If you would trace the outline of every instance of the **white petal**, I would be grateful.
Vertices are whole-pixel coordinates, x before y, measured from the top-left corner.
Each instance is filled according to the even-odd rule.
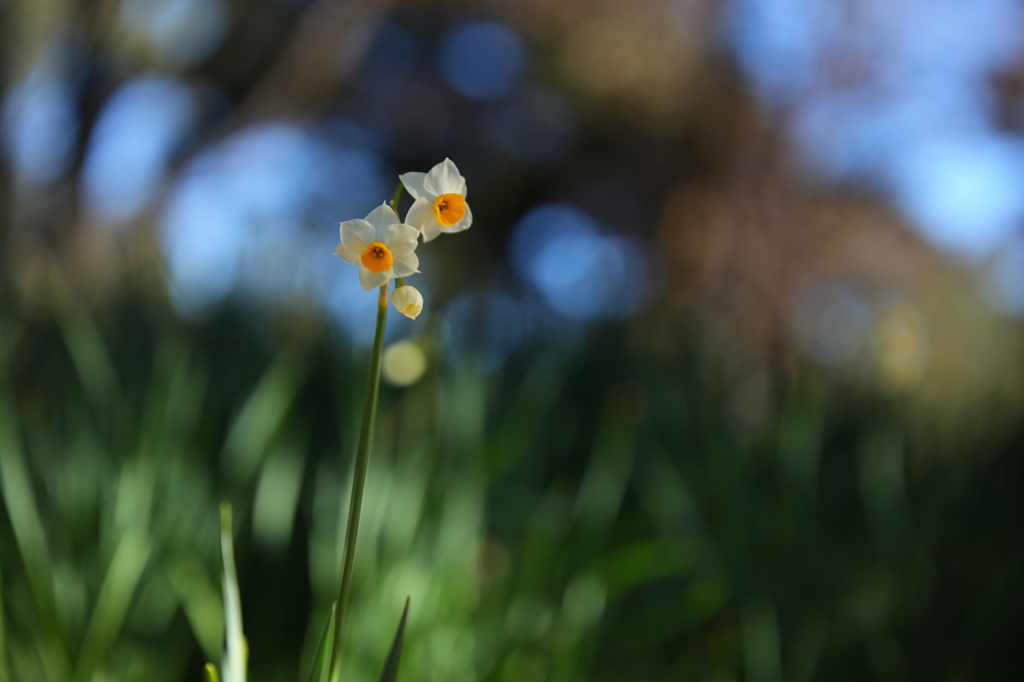
[[[360,265],[359,270],[359,278],[361,287],[365,290],[369,291],[384,285],[393,277],[392,268],[376,274],[364,266]]]
[[[436,221],[432,203],[426,199],[422,198],[416,200],[410,208],[406,216],[405,223],[422,232],[424,224],[428,221]]]
[[[406,277],[419,272],[418,268],[419,262],[418,257],[414,252],[410,252],[401,254],[393,252],[393,264],[394,276],[399,277]]]
[[[460,174],[456,166],[451,160],[446,158],[442,163],[436,165],[427,175],[424,181],[424,187],[426,191],[437,196],[448,193],[457,193],[466,196],[466,181]]]
[[[406,252],[416,247],[417,241],[420,233],[417,229],[409,225],[399,223],[388,227],[383,233],[380,240],[393,252]]]
[[[421,230],[424,242],[428,242],[439,236],[442,232],[442,226],[436,219],[432,218],[426,222]]]
[[[436,199],[436,195],[430,197],[425,190],[424,183],[427,173],[411,172],[400,175],[399,178],[408,193],[415,199],[426,198],[432,201]]]
[[[350,264],[359,265],[361,255],[365,252],[365,248],[356,248],[347,246],[343,243],[339,243],[334,252],[340,259]]]
[[[400,222],[399,218],[393,209],[387,204],[383,204],[371,212],[364,220],[373,227],[375,233],[373,241],[381,241],[381,236],[385,229],[392,225]]]
[[[375,230],[367,221],[360,219],[355,219],[341,223],[340,230],[340,236],[341,242],[346,248],[359,249],[360,253],[365,250],[369,243],[375,240]]]
[[[414,231],[415,236],[413,241],[400,241],[392,245],[389,245],[389,248],[394,255],[402,255],[414,252],[418,244],[418,240],[421,233],[418,231]]]
[[[440,230],[446,233],[457,233],[469,228],[472,224],[473,216],[470,208],[467,202],[464,216],[456,223],[450,226],[441,225]]]

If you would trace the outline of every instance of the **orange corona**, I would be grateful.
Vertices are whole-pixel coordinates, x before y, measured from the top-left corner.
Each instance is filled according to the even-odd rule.
[[[393,256],[387,246],[380,242],[373,242],[367,248],[361,256],[361,262],[366,268],[375,273],[380,273],[385,271],[392,267],[393,261]]]
[[[464,216],[466,212],[466,203],[465,198],[462,194],[454,193],[448,193],[438,196],[434,203],[434,210],[437,221],[444,226],[450,226],[459,222]]]

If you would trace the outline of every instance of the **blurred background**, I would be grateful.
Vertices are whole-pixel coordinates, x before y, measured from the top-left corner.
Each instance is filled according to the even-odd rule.
[[[356,270],[332,256],[340,221],[360,217],[392,195],[399,172],[424,171],[449,156],[468,179],[473,229],[419,247],[426,310],[416,322],[390,314],[381,403],[357,558],[345,680],[376,679],[407,594],[413,602],[401,678],[450,682],[929,680],[956,682],[1020,679],[1024,600],[1024,4],[1016,0],[393,0],[5,0],[0,14],[0,681],[198,680],[204,660],[219,661],[222,632],[217,506],[232,502],[252,681],[304,680],[336,587],[376,294],[359,289]]]

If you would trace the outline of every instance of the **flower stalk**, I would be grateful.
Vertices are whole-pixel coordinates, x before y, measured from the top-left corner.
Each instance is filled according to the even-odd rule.
[[[340,224],[340,241],[334,252],[341,260],[358,267],[360,285],[365,291],[379,290],[377,317],[360,435],[356,456],[339,593],[336,605],[332,643],[327,671],[329,680],[337,680],[340,673],[340,657],[347,615],[362,502],[378,401],[384,335],[391,279],[397,281],[392,303],[404,315],[414,320],[423,309],[423,296],[417,289],[405,283],[405,278],[418,272],[419,259],[415,252],[420,236],[426,242],[444,232],[459,232],[472,225],[472,214],[465,201],[466,183],[453,162],[446,159],[426,173],[407,173],[401,176],[390,204],[379,206],[362,219],[345,221]],[[395,675],[405,620],[404,614],[395,645],[389,655],[388,669]],[[404,222],[398,212],[398,203],[405,190],[415,199]]]
[[[331,679],[337,679],[340,656],[350,591],[361,508],[372,440],[379,390],[383,342],[388,306],[389,281],[379,288],[378,308],[363,415],[354,471],[341,580],[339,591],[336,624],[329,668]]]
[[[404,186],[402,182],[399,182],[396,188],[391,204],[394,211],[398,216],[398,204],[404,190]]]

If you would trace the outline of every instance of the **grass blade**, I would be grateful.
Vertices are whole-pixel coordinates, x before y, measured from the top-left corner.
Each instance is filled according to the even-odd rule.
[[[309,682],[328,682],[329,676],[327,665],[330,658],[330,651],[333,645],[334,630],[337,602],[333,602],[331,608],[330,613],[317,649],[310,672],[309,678]]]
[[[14,405],[6,391],[0,391],[0,491],[7,510],[15,538],[38,609],[48,627],[57,627],[52,587],[48,580],[52,573],[51,563],[47,545],[45,528],[38,507],[31,478],[21,446]]]
[[[307,372],[307,366],[301,353],[295,350],[283,350],[276,358],[247,398],[230,429],[223,454],[223,461],[229,473],[238,480],[249,480],[255,475],[270,444],[285,423]]]
[[[94,610],[85,634],[74,678],[77,682],[86,682],[95,678],[96,669],[101,666],[122,627],[134,594],[151,555],[152,546],[149,540],[141,531],[133,529],[125,533],[117,547],[101,587]]]
[[[397,678],[406,625],[409,611],[409,598],[407,597],[404,609],[393,641],[388,653],[380,680],[382,682],[395,682]]]
[[[202,565],[197,559],[191,558],[171,562],[165,568],[167,576],[177,595],[197,641],[207,657],[216,661],[222,654],[225,626],[222,598],[214,583],[206,573]]]
[[[218,674],[215,666],[211,663],[207,663],[204,667],[203,672],[203,682],[220,682]]]
[[[118,385],[114,362],[95,322],[91,315],[82,307],[69,302],[59,308],[58,323],[72,361],[86,392],[97,408],[106,411],[117,391]]]
[[[221,517],[221,541],[223,558],[224,582],[223,580],[226,635],[226,649],[222,669],[224,676],[224,682],[246,682],[246,646],[243,635],[240,597],[234,559],[232,532],[232,512],[230,504],[223,502],[220,507]]]
[[[4,616],[3,594],[0,591],[0,682],[6,682],[10,679],[7,667],[6,634]],[[0,574],[0,584],[2,584],[2,574]]]

